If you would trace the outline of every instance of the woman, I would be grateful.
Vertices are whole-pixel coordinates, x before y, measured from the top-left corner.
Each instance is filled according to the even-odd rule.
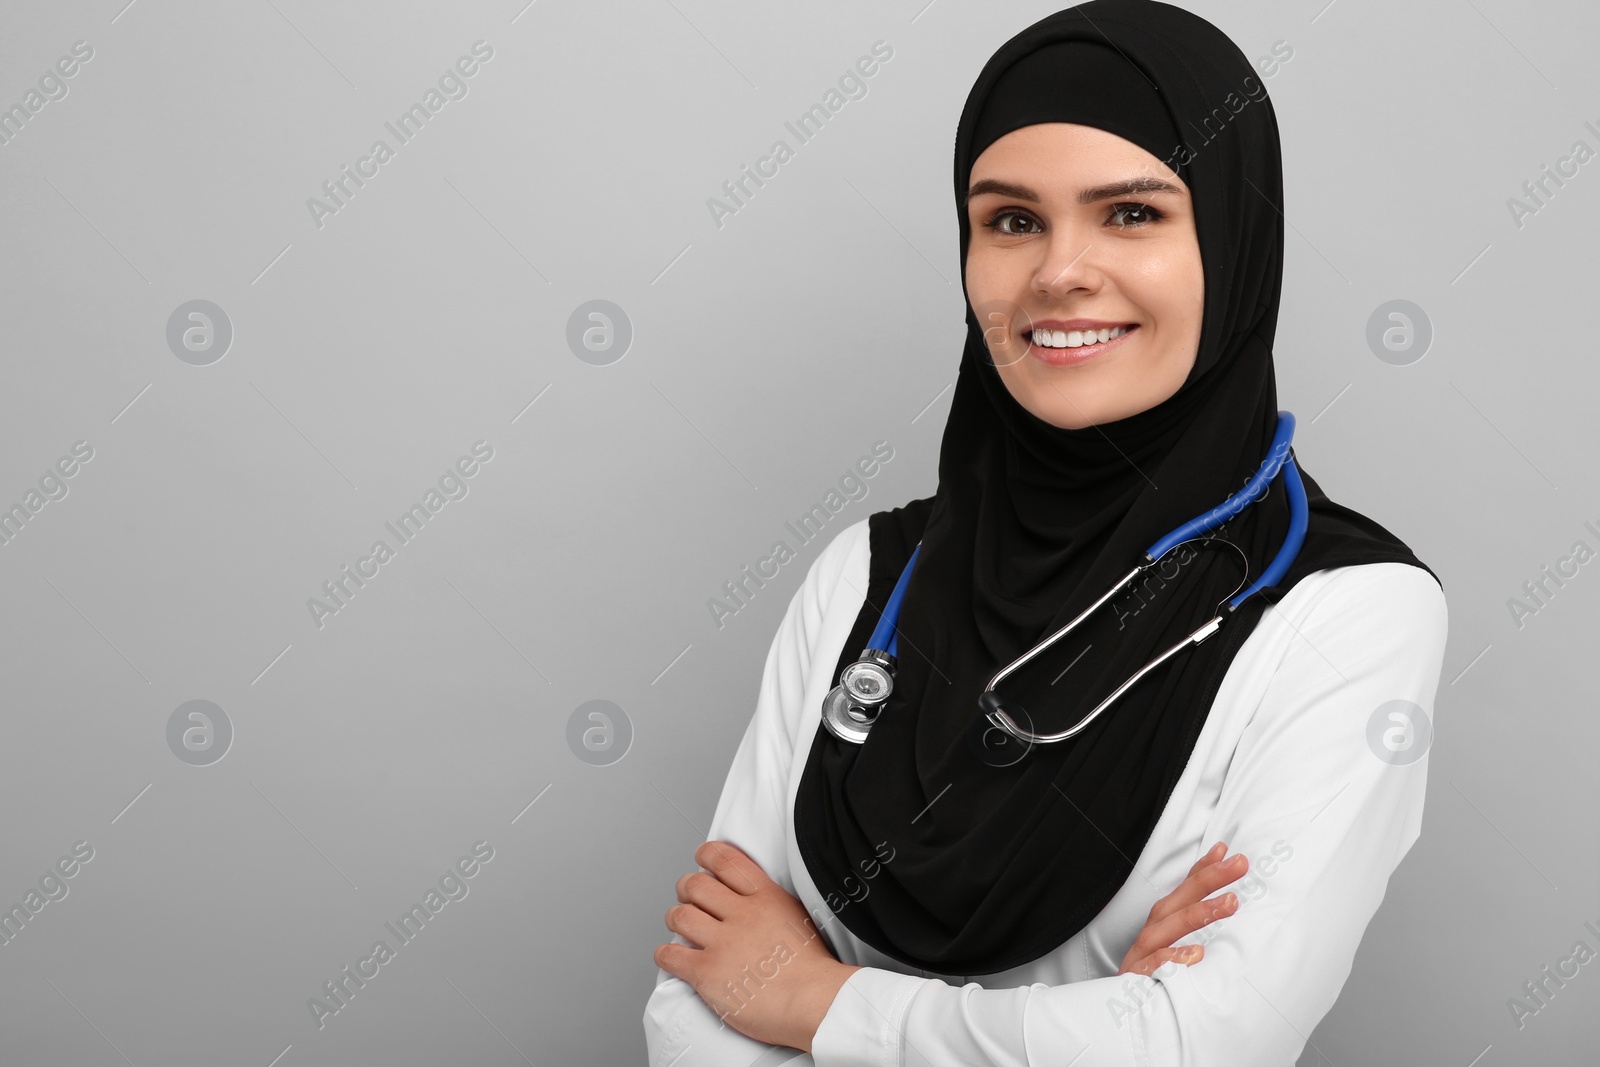
[[[1215,533],[1190,543],[995,687],[1015,725],[1066,740],[1029,744],[980,710],[977,699],[1000,669],[1073,620],[1119,580],[1162,535],[1235,495],[1272,452],[1279,421],[1272,353],[1284,253],[1280,155],[1274,112],[1244,55],[1200,17],[1152,0],[1095,0],[1042,19],[1002,46],[979,75],[959,122],[954,160],[968,331],[933,496],[856,523],[825,548],[791,603],[768,658],[759,699],[697,861],[707,870],[680,878],[644,1022],[653,1065],[779,1063],[775,1045],[809,1052],[815,1064],[1290,1065],[1337,996],[1390,875],[1420,832],[1428,726],[1446,638],[1446,606],[1438,579],[1383,526],[1330,500],[1293,462]],[[915,551],[898,618],[897,676],[864,737],[850,740],[821,723],[824,699],[867,643]],[[1309,504],[1304,539],[1290,564],[1205,640],[1188,645],[1092,715],[1126,678],[1199,629],[1292,545],[1295,476]],[[1234,882],[1234,906],[1206,895]]]

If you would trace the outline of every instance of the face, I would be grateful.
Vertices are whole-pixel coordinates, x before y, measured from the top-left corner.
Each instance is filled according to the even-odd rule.
[[[1196,359],[1203,315],[1204,276],[1190,193],[1185,183],[1152,153],[1108,131],[1076,124],[1042,123],[1015,129],[988,146],[971,167],[967,208],[971,233],[965,267],[968,296],[983,328],[990,355],[1010,393],[1031,413],[1054,426],[1076,429],[1126,418],[1159,404],[1180,389]]]

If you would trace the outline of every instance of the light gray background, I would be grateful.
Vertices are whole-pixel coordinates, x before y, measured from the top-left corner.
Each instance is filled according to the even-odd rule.
[[[719,630],[706,604],[881,438],[896,454],[827,532],[931,491],[964,320],[949,169],[955,124],[972,79],[995,47],[1057,4],[958,0],[363,3],[102,1],[0,8],[0,105],[11,106],[81,39],[95,54],[0,152],[4,417],[0,421],[0,506],[11,507],[80,439],[95,453],[1,552],[0,904],[16,903],[80,839],[95,855],[0,953],[0,1058],[12,1065],[642,1063],[641,1015],[676,878],[690,870],[753,703],[768,642],[820,539]],[[1506,201],[1600,125],[1596,8],[1571,1],[1193,0],[1253,58],[1286,41],[1294,54],[1267,82],[1283,131],[1289,235],[1277,355],[1281,405],[1300,416],[1297,455],[1331,495],[1391,527],[1443,576],[1451,614],[1425,823],[1303,1064],[1574,1064],[1595,1058],[1600,963],[1591,963],[1519,1031],[1506,1002],[1600,924],[1594,666],[1600,563],[1589,563],[1520,628],[1507,601],[1599,524],[1593,323],[1600,162],[1588,164],[1519,228]],[[456,900],[319,1031],[306,1004],[478,840],[496,851]],[[881,38],[895,51],[854,100],[719,229],[705,204]],[[416,538],[319,629],[306,601],[360,556],[478,440],[495,453]],[[306,205],[481,38],[495,51],[453,99],[320,229]],[[1396,298],[1420,305],[1436,333],[1423,359],[1392,366],[1367,346],[1368,316]],[[168,316],[195,298],[219,304],[235,332],[224,358],[196,367],[168,348]],[[235,729],[226,758],[203,767],[177,759],[165,734],[175,708],[215,701]],[[624,358],[596,367],[568,348],[568,318],[597,298],[619,305],[635,333]],[[615,702],[633,733],[624,760],[594,767],[568,744],[573,712],[595,698]]]

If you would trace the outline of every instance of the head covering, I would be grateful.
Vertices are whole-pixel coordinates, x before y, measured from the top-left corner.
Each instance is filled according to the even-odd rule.
[[[1272,353],[1281,284],[1284,234],[1280,147],[1274,111],[1248,60],[1226,35],[1197,15],[1154,0],[1094,0],[1047,16],[1006,42],[983,67],[966,101],[955,139],[954,175],[963,275],[969,236],[965,197],[973,159],[1000,135],[1037,122],[1073,122],[1114,132],[1168,163],[1190,187],[1205,280],[1203,322],[1195,364],[1173,397],[1126,418],[1081,429],[1062,429],[1031,414],[1011,395],[991,360],[969,298],[966,340],[939,458],[936,494],[869,517],[871,560],[866,600],[834,669],[856,660],[919,539],[922,547],[901,608],[897,684],[862,746],[842,741],[819,725],[797,791],[793,817],[798,849],[818,889],[856,937],[904,964],[941,975],[989,975],[1037,959],[1061,945],[1096,916],[1126,881],[1189,757],[1227,667],[1265,609],[1313,571],[1391,560],[1428,569],[1389,530],[1328,498],[1302,466],[1310,526],[1296,562],[1279,583],[1247,601],[1217,635],[1171,658],[1132,687],[1081,733],[1007,761],[985,755],[977,697],[996,671],[1073,618],[1137,563],[1157,538],[1239,491],[1270,450],[1278,409]],[[1217,546],[1198,549],[1171,582],[1148,583],[1113,600],[998,687],[1042,734],[1070,727],[1145,663],[1212,617],[1242,579],[1238,554]],[[1282,476],[1264,497],[1228,522],[1221,533],[1246,555],[1252,582],[1275,557],[1289,526]]]

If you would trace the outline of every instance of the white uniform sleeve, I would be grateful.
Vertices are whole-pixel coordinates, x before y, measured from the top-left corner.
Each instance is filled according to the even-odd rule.
[[[708,832],[708,840],[727,840],[746,852],[771,878],[792,894],[796,891],[786,858],[787,791],[801,694],[814,640],[845,561],[852,558],[860,541],[868,536],[865,519],[842,531],[821,551],[790,603],[766,658],[757,705],[734,757]],[[688,983],[659,968],[657,985],[647,1002],[643,1020],[651,1067],[749,1067],[783,1063],[788,1067],[812,1067],[812,1057],[797,1050],[756,1041],[724,1023]],[[688,942],[675,932],[670,939],[680,945]]]
[[[812,1042],[816,1067],[994,1064],[1093,1067],[1282,1067],[1293,1064],[1347,979],[1363,932],[1383,898],[1388,878],[1419,834],[1428,759],[1380,755],[1431,736],[1432,709],[1446,640],[1447,614],[1443,593],[1431,575],[1408,564],[1384,563],[1342,568],[1294,620],[1272,605],[1260,626],[1277,616],[1294,634],[1233,754],[1211,819],[1190,863],[1217,839],[1250,857],[1251,873],[1230,887],[1240,898],[1239,910],[1177,943],[1206,945],[1206,956],[1194,966],[1166,964],[1154,978],[1127,974],[1067,984],[988,989],[870,968],[854,972],[839,992]],[[1419,708],[1428,721],[1407,736],[1401,702]],[[1156,899],[1176,886],[1156,886]]]

